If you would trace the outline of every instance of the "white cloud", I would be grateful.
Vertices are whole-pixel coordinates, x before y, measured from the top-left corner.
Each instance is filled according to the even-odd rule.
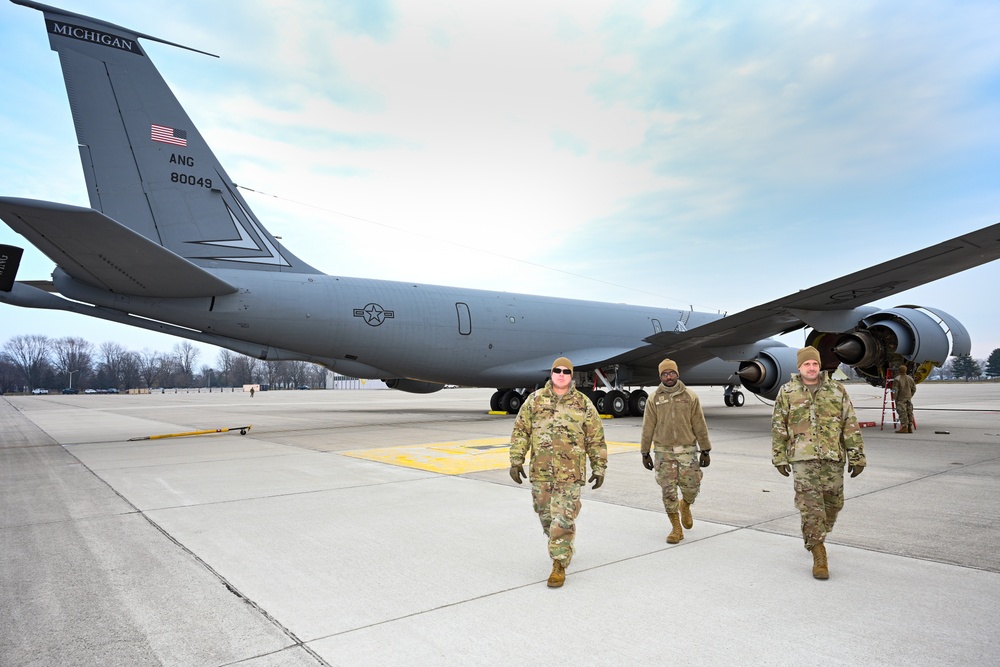
[[[152,44],[149,51],[236,182],[276,197],[246,194],[259,216],[298,256],[331,273],[675,306],[682,303],[732,312],[997,220],[1000,97],[995,86],[1000,50],[994,35],[1000,12],[994,3],[822,3],[560,2],[549,3],[211,3],[178,2],[155,16],[147,6],[111,2],[73,9],[223,56],[220,60]],[[87,203],[56,58],[48,49],[37,12],[9,4],[1,8],[0,57],[20,65],[0,71],[0,88],[26,103],[0,108],[0,170],[5,194]],[[995,312],[973,301],[954,314],[979,320],[973,338],[1000,327]],[[798,276],[803,237],[822,260]],[[47,264],[35,255],[25,260],[32,270]],[[0,243],[17,239],[0,226]]]

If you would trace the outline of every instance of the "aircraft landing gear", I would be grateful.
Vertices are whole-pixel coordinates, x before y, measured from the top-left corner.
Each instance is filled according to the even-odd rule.
[[[604,401],[604,408],[606,412],[616,418],[627,416],[629,413],[629,401],[627,395],[623,392],[619,390],[614,390],[606,394]]]
[[[728,385],[725,389],[724,402],[727,407],[742,407],[746,401],[743,393],[733,385]]]
[[[524,401],[524,397],[517,391],[512,389],[506,392],[501,399],[501,410],[505,411],[509,414],[517,414],[521,407]]]
[[[600,390],[596,390],[591,393],[590,397],[599,414],[605,414],[605,403],[607,396],[607,392]]]
[[[648,395],[645,391],[640,389],[630,392],[628,396],[629,411],[632,416],[643,417]]]
[[[509,414],[517,414],[529,392],[522,393],[515,389],[510,389],[500,388],[491,396],[490,403],[490,410],[493,412],[506,412]]]

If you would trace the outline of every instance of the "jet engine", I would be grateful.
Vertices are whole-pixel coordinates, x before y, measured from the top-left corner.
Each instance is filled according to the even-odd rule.
[[[771,347],[759,350],[753,359],[741,362],[739,369],[737,373],[742,380],[743,386],[754,393],[771,400],[775,399],[782,385],[790,379],[792,373],[797,372],[797,349],[786,347]]]
[[[427,394],[436,392],[443,389],[444,385],[436,383],[410,379],[398,379],[392,379],[382,380],[390,388],[409,393],[422,394]]]
[[[836,334],[813,331],[807,338],[806,344],[819,348],[826,369],[828,360],[844,363],[854,368],[857,373],[873,386],[885,386],[886,371],[905,363],[915,375],[916,382],[923,381],[934,366],[940,366],[951,356],[971,353],[971,339],[966,329],[957,319],[940,310],[910,305],[905,305],[878,311],[862,319],[854,331]]]

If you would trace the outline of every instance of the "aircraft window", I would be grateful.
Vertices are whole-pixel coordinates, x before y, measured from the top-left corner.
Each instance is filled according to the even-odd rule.
[[[458,321],[459,333],[462,335],[470,335],[472,326],[471,323],[471,315],[470,310],[467,304],[459,302],[456,305],[458,316]]]
[[[651,320],[653,325],[654,334],[662,332],[662,328],[660,323],[659,320],[655,318]]]

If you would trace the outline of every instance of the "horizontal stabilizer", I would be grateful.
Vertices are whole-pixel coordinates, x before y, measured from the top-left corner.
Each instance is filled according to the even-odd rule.
[[[119,294],[147,297],[185,298],[216,296],[235,292],[236,288],[207,271],[101,213],[92,209],[49,202],[15,198],[0,198],[0,217],[14,230],[26,238],[75,280]]]

